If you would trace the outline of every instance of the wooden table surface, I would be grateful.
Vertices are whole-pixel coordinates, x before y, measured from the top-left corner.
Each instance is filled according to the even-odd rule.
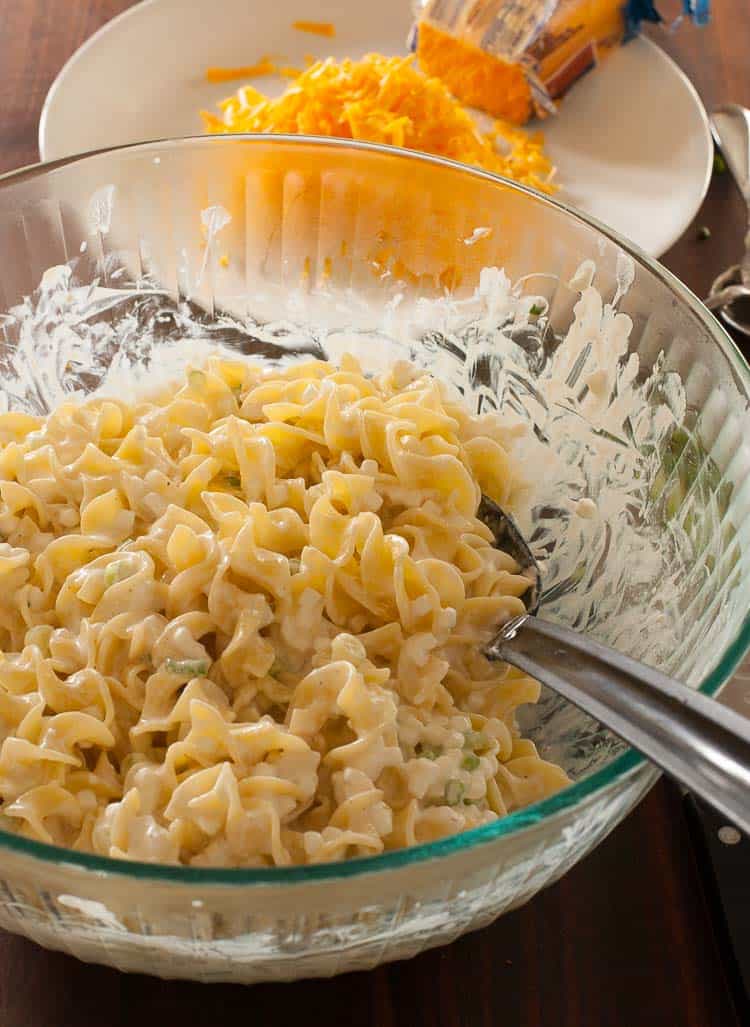
[[[677,791],[662,781],[607,841],[556,885],[492,926],[413,960],[334,980],[254,987],[208,986],[128,976],[45,951],[24,940],[0,932],[0,1027],[170,1027],[179,1023],[195,1027],[248,1020],[259,1027],[303,1023],[309,1027],[334,1021],[371,1027],[734,1027],[742,1022],[732,1002]],[[0,0],[0,172],[37,160],[37,121],[46,91],[65,59],[101,24],[130,5],[127,0]],[[713,25],[700,31],[688,26],[660,41],[689,73],[708,107],[733,100],[750,106],[750,69],[747,62],[750,22],[749,0],[715,0]],[[663,261],[702,296],[716,272],[740,255],[744,215],[739,197],[726,174],[715,176],[706,201],[694,224]],[[699,225],[711,227],[711,239],[698,243],[695,235]]]

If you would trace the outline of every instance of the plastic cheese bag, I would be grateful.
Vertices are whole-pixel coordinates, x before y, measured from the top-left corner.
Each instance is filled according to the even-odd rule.
[[[417,20],[410,40],[422,70],[441,79],[459,100],[499,118],[518,124],[555,112],[556,102],[573,83],[637,33],[643,21],[660,22],[666,18],[669,25],[687,15],[698,25],[708,21],[709,0],[682,0],[680,8],[662,11],[650,0],[416,0]]]

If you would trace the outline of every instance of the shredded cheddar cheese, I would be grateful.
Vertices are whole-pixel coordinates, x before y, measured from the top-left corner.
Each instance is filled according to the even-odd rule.
[[[331,38],[335,36],[335,27],[332,23],[311,21],[300,20],[293,22],[292,27],[296,30]]]
[[[528,133],[499,121],[490,133],[480,133],[473,118],[453,97],[440,79],[428,77],[414,66],[412,57],[388,57],[371,53],[359,61],[326,59],[315,63],[299,74],[280,97],[271,99],[248,84],[220,103],[222,117],[203,112],[207,131],[214,133],[238,132],[307,134],[341,137],[388,144],[437,155],[478,166],[549,193],[554,191],[552,164],[544,152],[542,135]]]
[[[502,118],[515,124],[525,124],[533,115],[532,95],[525,69],[519,64],[509,63],[483,50],[432,25],[427,21],[422,21],[419,26],[417,49],[419,65],[425,73],[439,77],[453,93],[468,105],[479,108],[498,118]]]

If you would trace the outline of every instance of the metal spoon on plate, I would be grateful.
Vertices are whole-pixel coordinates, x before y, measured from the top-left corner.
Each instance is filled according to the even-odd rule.
[[[484,495],[477,514],[493,533],[496,546],[512,556],[531,581],[524,599],[527,613],[505,624],[483,652],[488,659],[505,661],[525,671],[588,713],[726,816],[744,831],[750,833],[750,721],[697,691],[574,630],[537,617],[542,592],[540,569],[514,520]]]
[[[741,262],[723,271],[714,281],[705,302],[708,307],[719,315],[729,326],[750,336],[750,111],[740,105],[730,104],[716,109],[710,119],[712,134],[745,201],[748,209],[748,229],[745,239],[745,252]]]

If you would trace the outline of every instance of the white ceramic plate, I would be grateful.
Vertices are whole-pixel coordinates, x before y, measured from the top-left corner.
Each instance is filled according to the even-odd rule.
[[[40,119],[39,142],[42,159],[49,160],[105,146],[201,133],[200,108],[210,109],[241,82],[207,84],[203,73],[208,65],[240,66],[254,63],[262,54],[278,55],[286,64],[302,66],[305,54],[356,57],[373,50],[389,54],[403,53],[411,16],[409,0],[315,0],[190,0],[145,0],[105,25],[72,56],[51,87]],[[705,111],[692,84],[667,55],[646,39],[635,40],[617,52],[602,68],[582,79],[565,99],[560,114],[545,125],[548,148],[559,169],[562,198],[618,230],[653,255],[663,254],[688,226],[700,206],[710,178],[712,147]],[[330,39],[293,30],[292,21],[312,18],[335,23],[337,37]],[[287,83],[266,77],[255,82],[264,91],[279,92]]]

